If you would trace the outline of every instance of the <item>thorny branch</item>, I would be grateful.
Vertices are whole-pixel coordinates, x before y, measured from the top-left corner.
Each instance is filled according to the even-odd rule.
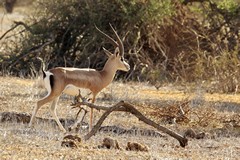
[[[87,110],[83,108],[81,103],[79,102],[86,102],[90,100],[90,99],[87,98],[82,96],[81,94],[81,90],[79,90],[79,92],[78,96],[75,96],[74,101],[74,102],[70,105],[74,107],[71,108],[79,108],[79,110],[76,115],[76,118],[74,119],[77,119],[79,114],[82,110],[85,112],[85,116],[87,112]],[[88,94],[88,97],[91,93],[91,92]]]

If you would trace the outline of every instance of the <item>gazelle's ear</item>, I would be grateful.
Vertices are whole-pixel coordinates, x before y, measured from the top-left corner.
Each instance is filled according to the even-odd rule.
[[[112,53],[103,47],[103,49],[106,55],[109,57],[113,54]]]
[[[119,47],[116,47],[114,53],[117,57],[118,56],[120,52]]]

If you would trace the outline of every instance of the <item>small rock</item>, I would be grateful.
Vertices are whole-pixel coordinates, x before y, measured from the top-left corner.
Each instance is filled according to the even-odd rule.
[[[74,148],[78,148],[77,144],[73,141],[62,141],[61,146],[63,147]]]
[[[196,139],[201,139],[205,138],[206,134],[203,132],[201,132],[196,135]]]
[[[188,138],[186,137],[195,138],[196,138],[196,133],[193,129],[189,128],[191,129],[186,130],[184,134],[184,137]]]
[[[76,135],[67,135],[62,139],[65,140],[72,140],[77,142],[81,142],[81,138]]]
[[[121,149],[119,146],[119,145],[118,141],[113,139],[109,137],[107,137],[103,139],[102,145],[98,146],[98,148],[102,148],[113,149]]]
[[[77,148],[78,148],[79,144],[80,142],[81,144],[81,138],[76,135],[66,135],[63,139],[62,143],[61,144],[62,147]]]
[[[126,150],[131,151],[141,151],[148,152],[148,147],[142,144],[134,142],[128,142],[127,145]]]

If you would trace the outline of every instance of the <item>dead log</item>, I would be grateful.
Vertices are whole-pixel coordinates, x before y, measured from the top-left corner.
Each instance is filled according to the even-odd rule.
[[[188,143],[188,139],[177,133],[165,127],[158,124],[147,118],[132,105],[132,104],[122,101],[110,107],[100,106],[90,103],[86,101],[82,101],[84,102],[78,102],[76,105],[82,106],[80,105],[85,105],[91,108],[93,108],[99,110],[104,110],[106,111],[100,118],[96,124],[89,133],[84,136],[84,139],[87,140],[91,138],[92,136],[96,134],[96,133],[99,129],[104,121],[108,116],[108,115],[114,111],[119,111],[128,112],[132,114],[145,123],[157,129],[158,130],[163,132],[171,136],[179,141],[181,147],[185,147]],[[75,105],[74,103],[73,105]]]
[[[165,135],[162,135],[160,132],[153,129],[151,129],[139,128],[134,126],[129,129],[124,128],[114,125],[110,125],[112,126],[101,126],[99,130],[99,132],[104,133],[110,133],[115,134],[119,136],[124,134],[127,135],[137,135],[151,137],[165,137]]]
[[[13,123],[17,123],[28,124],[30,121],[31,115],[27,113],[10,112],[1,112],[0,115],[0,123],[4,123],[8,122]],[[56,125],[56,123],[54,119],[49,119],[37,117],[36,118],[37,123],[48,123],[52,125]],[[65,126],[65,125],[68,126],[74,124],[75,120],[73,119],[66,119],[60,118],[60,122]],[[82,125],[87,125],[86,123],[82,122]]]
[[[111,133],[116,134],[119,136],[124,134],[127,135],[135,135],[155,137],[164,137],[158,131],[154,130],[145,129],[134,127],[127,129],[119,127],[119,126],[114,125],[112,126],[102,126],[99,128],[99,132],[104,133]],[[0,112],[0,123],[17,123],[28,124],[30,121],[31,115],[27,113],[9,112]],[[50,119],[38,117],[36,117],[36,123],[38,123],[49,124],[53,126],[57,126],[57,125],[54,119]],[[66,119],[60,118],[60,122],[61,122],[63,126],[70,126],[74,124],[76,120],[72,118],[68,119]],[[88,129],[88,124],[85,122],[81,122],[79,123],[78,124],[83,127],[80,129]]]

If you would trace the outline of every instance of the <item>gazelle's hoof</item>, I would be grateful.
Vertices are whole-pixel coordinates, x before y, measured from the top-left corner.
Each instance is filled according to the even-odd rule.
[[[68,132],[64,129],[64,130],[61,131],[64,133]]]
[[[28,128],[33,128],[33,127],[32,123],[29,123],[28,126]]]
[[[60,130],[64,133],[68,132],[64,129],[66,128],[60,127]]]

